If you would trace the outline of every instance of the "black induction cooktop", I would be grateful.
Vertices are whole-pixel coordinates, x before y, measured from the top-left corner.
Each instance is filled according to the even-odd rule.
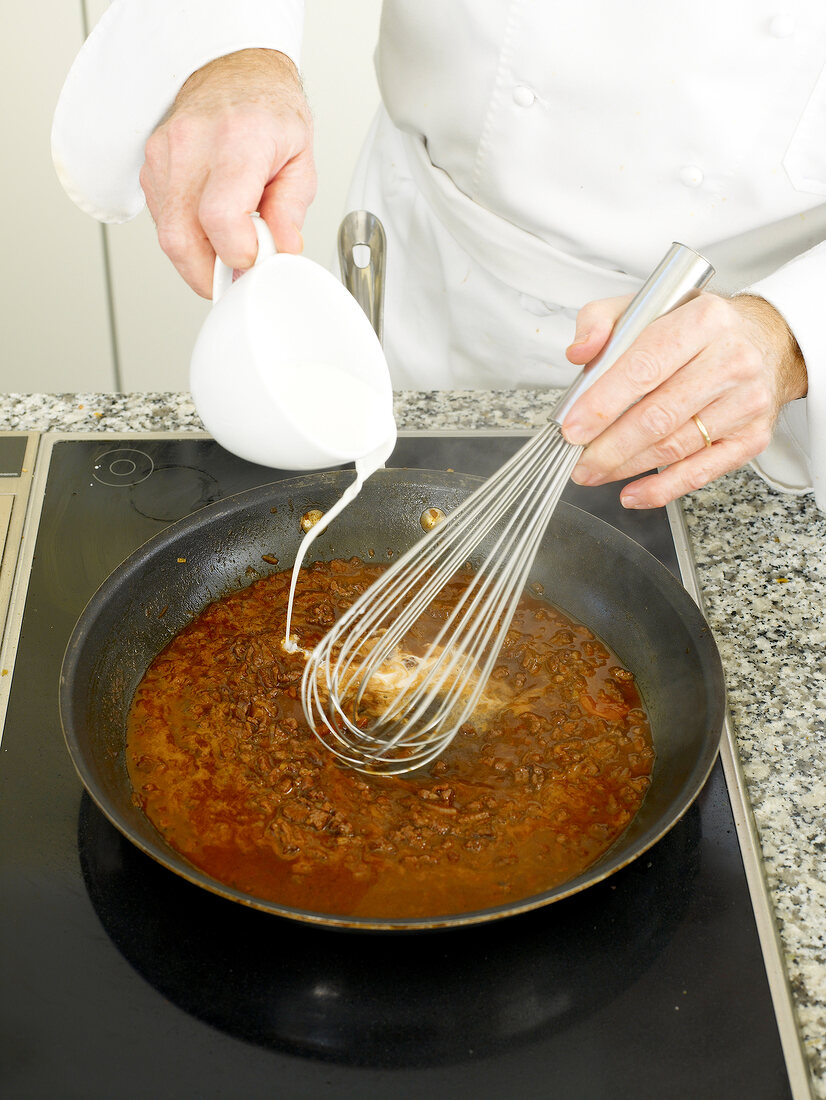
[[[53,444],[0,754],[0,947],[1,957],[0,1095],[20,1098],[334,1097],[588,1098],[775,1100],[791,1094],[726,784],[719,762],[696,802],[666,837],[635,863],[582,893],[535,911],[486,925],[420,933],[357,933],[303,925],[244,907],[192,886],[143,855],[115,830],[83,791],[63,743],[57,704],[58,675],[66,641],[84,604],[107,574],[134,548],[175,519],[229,494],[288,476],[237,460],[207,438],[73,439]],[[489,474],[522,442],[517,436],[403,436],[390,464]],[[617,504],[617,486],[594,490],[571,487],[565,498],[618,526],[677,572],[677,559],[665,512],[626,512]]]

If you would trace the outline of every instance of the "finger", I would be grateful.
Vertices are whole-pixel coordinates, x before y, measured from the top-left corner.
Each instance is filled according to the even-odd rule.
[[[693,416],[668,438],[645,450],[640,451],[608,472],[598,473],[586,464],[578,464],[571,476],[575,483],[592,486],[634,477],[653,468],[670,467],[704,450],[719,449],[723,443],[727,444],[727,452],[736,455],[736,465],[741,466],[762,452],[771,441],[773,422],[771,417],[765,416],[754,420],[737,418],[735,410],[726,402],[718,402],[702,410],[700,420],[712,443],[708,444]]]
[[[740,439],[728,439],[717,442],[710,448],[705,447],[679,462],[675,463],[659,473],[642,478],[623,488],[620,495],[621,504],[627,508],[646,508],[661,507],[687,493],[703,487],[722,475],[740,467],[743,463],[743,449]]]
[[[192,134],[179,128],[161,127],[147,142],[140,180],[148,208],[156,227],[159,244],[184,279],[197,293],[206,298],[211,297],[215,252],[201,224],[197,207],[206,176],[206,169],[190,159],[184,172],[178,166],[181,149],[192,144]]]
[[[234,269],[245,270],[254,264],[258,248],[257,235],[249,214],[257,210],[271,175],[271,160],[267,155],[267,150],[260,150],[251,158],[242,144],[231,140],[211,169],[205,183],[198,205],[198,219],[215,252],[226,265]]]
[[[712,294],[698,298],[650,324],[616,363],[581,396],[565,420],[562,431],[569,443],[588,444],[626,410],[644,396],[654,390],[697,356],[710,341],[709,333],[717,327],[729,325],[730,319],[726,304]]]
[[[693,419],[689,420],[666,438],[651,447],[639,451],[606,473],[596,472],[587,459],[577,465],[572,474],[572,480],[579,484],[588,485],[596,485],[633,477],[657,467],[669,466],[693,454],[706,445],[705,441]],[[704,409],[702,422],[709,432],[709,437],[714,439],[712,421],[708,412]]]
[[[701,446],[692,416],[700,406],[703,420],[710,414],[714,439],[739,435],[751,440],[755,450],[744,457],[744,461],[758,453],[768,444],[777,406],[763,371],[759,370],[759,352],[747,344],[735,350],[724,344],[708,348],[660,387],[628,410],[586,448],[574,476],[584,484],[598,484],[632,475],[653,466],[667,465],[684,457]]]
[[[620,297],[600,300],[589,303],[582,307],[577,315],[574,339],[565,352],[570,362],[577,364],[586,364],[598,353],[607,341],[616,322],[633,296],[628,295]]]
[[[181,276],[192,289],[203,298],[210,299],[212,295],[215,255],[212,245],[202,230],[196,216],[184,220],[177,216],[167,225],[164,220],[159,221],[157,227],[159,243]]]
[[[709,405],[733,387],[721,357],[715,350],[707,349],[632,407],[611,424],[588,445],[579,465],[579,474],[584,479],[587,473],[593,476],[585,483],[596,484],[601,480],[611,480],[619,476],[616,472],[637,456],[662,449],[662,459],[682,458],[684,454],[672,455],[671,450],[677,434],[700,405]],[[722,424],[740,423],[741,413],[750,412],[745,402],[740,410],[735,409],[732,422],[723,419]]]
[[[163,160],[154,157],[150,160],[149,144],[147,144],[146,157],[139,174],[139,182],[145,198],[148,209],[153,220],[156,224],[163,204],[163,197],[166,193],[168,180],[167,163],[165,157]]]
[[[302,155],[287,163],[265,189],[259,208],[261,214],[271,229],[277,248],[283,252],[300,253],[303,249],[302,229],[308,208],[316,193],[317,185],[315,168],[312,154]]]
[[[201,296],[207,298],[211,297],[215,252],[204,231],[197,213],[195,193],[186,192],[182,193],[173,192],[167,196],[162,206],[154,215],[159,244],[186,282]]]

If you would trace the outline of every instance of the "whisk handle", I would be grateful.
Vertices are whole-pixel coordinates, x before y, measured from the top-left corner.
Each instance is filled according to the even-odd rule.
[[[650,323],[698,295],[714,274],[714,269],[706,259],[688,246],[675,242],[642,286],[617,322],[610,338],[602,350],[587,366],[563,395],[552,411],[551,419],[561,424],[578,398],[603,376]]]

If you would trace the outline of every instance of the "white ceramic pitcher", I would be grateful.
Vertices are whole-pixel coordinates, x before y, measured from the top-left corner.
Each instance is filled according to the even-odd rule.
[[[307,258],[277,252],[265,220],[253,215],[259,246],[255,265],[233,283],[233,271],[216,258],[213,288],[213,306],[198,335],[191,360],[190,386],[195,406],[206,428],[223,447],[243,458],[275,469],[310,470],[352,461],[395,440],[391,381],[379,338],[356,300],[329,271]]]

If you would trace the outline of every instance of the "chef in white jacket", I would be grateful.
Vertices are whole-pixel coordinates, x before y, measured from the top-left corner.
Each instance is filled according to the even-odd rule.
[[[767,480],[794,493],[814,490],[818,505],[826,510],[826,9],[821,0],[704,0],[695,3],[581,0],[576,5],[517,0],[385,0],[375,61],[383,103],[365,145],[347,205],[376,212],[389,235],[385,346],[395,388],[487,388],[562,385],[600,349],[626,300],[674,239],[694,246],[717,266],[715,289],[653,324],[614,368],[577,403],[563,426],[568,439],[588,444],[574,479],[591,484],[665,467],[623,489],[627,507],[656,506],[751,460]],[[303,5],[297,0],[116,0],[90,36],[67,78],[53,122],[53,156],[62,184],[79,206],[106,222],[130,219],[148,202],[162,246],[193,288],[209,295],[214,254],[238,269],[252,264],[257,243],[247,214],[259,208],[283,251],[300,251],[300,227],[315,190],[311,119],[299,81]]]

